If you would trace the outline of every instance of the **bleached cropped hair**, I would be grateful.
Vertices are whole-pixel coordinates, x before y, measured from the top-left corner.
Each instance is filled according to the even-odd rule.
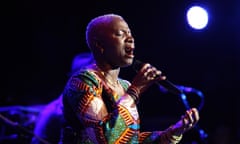
[[[112,19],[116,18],[120,18],[123,19],[122,16],[116,14],[110,13],[112,14],[105,14],[92,19],[88,24],[86,30],[86,40],[87,44],[91,51],[93,51],[94,45],[94,40],[97,39],[100,33],[100,31],[103,27],[106,24],[112,21]]]

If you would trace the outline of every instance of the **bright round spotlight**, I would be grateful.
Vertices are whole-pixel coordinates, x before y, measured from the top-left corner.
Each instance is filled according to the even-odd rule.
[[[192,28],[197,29],[201,29],[205,28],[208,22],[208,15],[206,11],[206,10],[199,6],[194,6],[190,8],[187,12],[187,19],[188,23]]]

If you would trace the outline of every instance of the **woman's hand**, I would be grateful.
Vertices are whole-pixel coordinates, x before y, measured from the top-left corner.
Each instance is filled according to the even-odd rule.
[[[137,89],[138,87],[139,92],[141,93],[145,91],[149,86],[156,82],[161,80],[165,80],[166,78],[166,76],[163,76],[161,71],[156,69],[156,68],[152,66],[149,63],[145,63],[143,66],[134,78],[132,82],[132,86],[133,84]]]
[[[195,108],[191,108],[191,109],[186,111],[185,113],[186,114],[181,117],[181,121],[180,119],[176,124],[171,127],[173,132],[173,134],[178,136],[181,135],[187,131],[191,129],[196,125],[199,120],[200,116],[199,118],[199,113],[197,109]]]

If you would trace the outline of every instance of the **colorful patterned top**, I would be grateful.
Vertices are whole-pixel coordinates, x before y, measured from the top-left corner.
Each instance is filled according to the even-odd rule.
[[[63,92],[64,116],[66,120],[66,127],[71,127],[74,132],[74,143],[79,144],[129,144],[148,143],[173,144],[178,143],[181,139],[181,137],[177,137],[172,134],[171,128],[164,131],[144,132],[140,132],[140,122],[136,104],[131,96],[124,97],[124,99],[104,83],[102,78],[99,72],[93,69],[88,68],[80,71],[73,75],[69,80]],[[129,81],[118,78],[119,82],[123,88],[125,92],[130,85]],[[61,140],[66,142],[70,140],[73,141],[73,139],[71,138],[67,140]]]

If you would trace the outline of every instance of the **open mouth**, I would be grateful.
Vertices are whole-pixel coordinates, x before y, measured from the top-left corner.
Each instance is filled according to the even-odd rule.
[[[125,51],[128,57],[133,58],[134,57],[134,53],[132,52],[134,52],[134,48],[130,47],[126,47]]]

